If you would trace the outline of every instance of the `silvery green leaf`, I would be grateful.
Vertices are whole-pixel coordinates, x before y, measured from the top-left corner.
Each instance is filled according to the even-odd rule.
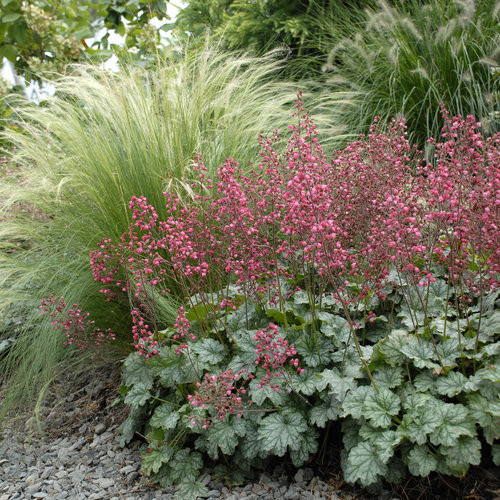
[[[149,390],[144,386],[139,384],[135,384],[129,391],[126,395],[124,399],[124,403],[132,407],[139,407],[144,405],[151,397]]]
[[[372,386],[360,386],[355,389],[348,392],[343,402],[342,402],[340,415],[343,417],[350,415],[354,418],[357,419],[361,418],[365,401],[368,397],[376,392]]]
[[[363,424],[359,431],[360,437],[364,440],[370,443],[377,449],[378,456],[385,464],[393,456],[396,446],[400,443],[402,436],[397,432],[393,430],[375,428],[368,424]]]
[[[401,366],[396,366],[384,365],[374,370],[373,375],[374,379],[378,387],[385,387],[390,389],[401,385],[403,378],[402,376],[403,372]]]
[[[258,434],[264,450],[272,451],[276,456],[283,456],[287,450],[287,448],[294,449],[301,438],[302,434],[306,432],[308,427],[305,418],[299,413],[291,413],[283,415],[277,413],[273,413],[263,419],[259,428]]]
[[[430,403],[428,402],[436,400],[430,394],[423,392],[415,392],[414,394],[410,394],[403,399],[403,405],[404,409],[410,411],[419,408],[424,407]]]
[[[127,357],[124,362],[122,372],[123,383],[128,386],[131,386],[137,384],[149,390],[153,385],[153,376],[144,359],[135,352]]]
[[[131,407],[129,414],[127,418],[120,426],[117,431],[120,437],[120,446],[123,447],[127,444],[132,440],[134,436],[136,431],[141,428],[146,415],[146,407],[142,406],[137,408]]]
[[[476,383],[480,383],[481,380],[488,380],[496,384],[500,383],[500,365],[498,361],[494,364],[488,365],[488,366],[477,371],[475,375],[474,379]]]
[[[344,468],[344,472],[345,478],[348,482],[353,483],[357,481],[364,487],[374,483],[387,472],[387,466],[379,457],[376,449],[369,443],[362,441],[352,448],[349,452]]]
[[[398,318],[400,318],[404,326],[411,332],[415,331],[415,326],[423,326],[425,323],[425,315],[423,311],[416,310],[414,309],[410,311],[405,304],[401,309],[401,310],[397,315]]]
[[[437,468],[438,462],[434,455],[429,450],[427,446],[417,445],[411,449],[411,450],[408,454],[408,466],[409,470],[412,475],[426,477]]]
[[[429,298],[432,294],[432,296],[445,300],[448,294],[448,284],[445,280],[437,278],[435,282],[429,282]]]
[[[258,456],[262,453],[261,443],[258,437],[258,428],[252,423],[247,422],[247,430],[245,436],[240,445],[240,448],[245,459],[248,461]]]
[[[199,357],[199,361],[204,364],[216,365],[224,359],[225,355],[225,351],[224,347],[221,343],[216,340],[209,338],[207,338],[200,341],[191,344],[190,348],[192,352],[196,353]]]
[[[185,361],[184,357],[176,353],[174,348],[168,347],[162,347],[159,354],[151,357],[147,362],[152,374],[159,378],[159,382],[164,388],[174,387],[178,384],[186,382],[184,372],[182,368]]]
[[[314,367],[328,363],[332,358],[333,343],[329,340],[319,335],[303,335],[294,345],[295,348],[303,361],[307,366]]]
[[[201,453],[197,452],[193,452],[188,448],[176,451],[169,463],[169,464],[172,469],[172,476],[175,481],[182,482],[194,482],[198,476],[200,471],[203,466],[203,459]]]
[[[481,321],[480,330],[483,335],[491,336],[496,335],[500,332],[500,310],[494,310],[491,314],[487,316],[482,318]]]
[[[174,429],[176,426],[179,419],[179,414],[171,403],[163,403],[155,409],[154,413],[150,420],[150,424],[155,427],[165,429]]]
[[[298,392],[307,395],[311,395],[318,389],[317,385],[319,380],[317,373],[313,372],[309,369],[305,368],[305,373],[296,373],[291,376],[291,382],[294,389]]]
[[[436,355],[435,351],[431,342],[418,338],[414,335],[408,336],[408,342],[401,348],[401,352],[407,356],[408,358],[412,360],[416,367],[421,368],[439,368],[439,365],[434,362]]]
[[[386,340],[379,342],[380,350],[384,357],[385,361],[391,365],[399,365],[405,360],[405,356],[401,351],[408,342],[408,333],[406,330],[398,329],[391,332]]]
[[[417,375],[414,380],[414,385],[419,391],[423,392],[428,391],[435,394],[436,390],[437,375],[432,372],[432,370],[425,370]]]
[[[249,385],[249,394],[252,401],[259,406],[262,406],[266,398],[276,407],[282,407],[287,397],[286,389],[282,386],[278,392],[271,388],[269,383],[259,388],[260,379],[257,377],[251,381]],[[272,379],[273,386],[284,381],[283,377],[277,378]]]
[[[370,421],[371,425],[378,427],[389,427],[392,421],[391,417],[397,415],[400,409],[401,403],[399,396],[386,388],[380,388],[378,392],[373,391],[368,394],[362,408],[362,415]]]
[[[294,303],[298,305],[299,304],[309,304],[310,302],[308,293],[304,290],[300,290],[294,293],[293,299]]]
[[[350,338],[350,329],[348,323],[346,319],[340,316],[336,315],[330,315],[329,319],[322,321],[321,328],[321,332],[327,337],[332,337],[336,340],[341,343],[347,343]]]
[[[349,451],[352,448],[358,444],[361,440],[359,433],[360,426],[358,422],[352,418],[348,417],[343,421],[341,425],[342,433],[342,441],[344,445],[345,450]]]
[[[315,406],[310,410],[309,419],[311,424],[316,425],[321,428],[325,427],[326,423],[329,421],[333,421],[338,418],[340,402],[333,396],[327,396],[324,401],[320,403]]]
[[[475,426],[467,410],[463,405],[440,402],[439,404],[434,404],[428,410],[434,412],[440,417],[440,423],[430,435],[430,440],[432,444],[437,445],[442,444],[446,446],[453,446],[457,443],[459,436],[475,436]]]
[[[152,445],[152,447],[142,453],[142,462],[141,469],[145,474],[149,475],[152,473],[157,473],[162,465],[170,460],[174,453],[174,448],[166,444],[161,445]]]
[[[439,358],[443,366],[447,367],[451,367],[456,365],[456,358],[460,357],[462,353],[462,348],[458,345],[458,341],[454,339],[447,339],[437,345],[436,349],[439,355]]]
[[[453,470],[460,473],[465,473],[470,465],[479,465],[481,461],[481,443],[476,437],[460,437],[454,446],[440,446],[439,451],[446,456],[446,464]]]
[[[427,407],[427,405],[422,405],[408,410],[407,412],[403,417],[401,425],[399,427],[400,434],[408,439],[412,442],[422,445],[426,443],[429,435],[432,432],[441,424],[441,418],[439,414],[434,412]],[[432,404],[428,406],[432,409]],[[430,403],[433,398],[427,402]]]
[[[343,401],[347,392],[348,391],[355,388],[357,384],[352,377],[343,376],[338,369],[334,368],[335,369],[329,369],[322,371],[319,375],[320,378],[317,383],[318,390],[321,391],[329,385],[330,393],[337,395],[339,402]]]
[[[207,430],[207,439],[210,444],[219,448],[224,454],[229,455],[233,454],[239,441],[238,437],[244,436],[246,432],[246,426],[244,420],[232,415],[224,417],[224,420],[218,420],[210,425]]]
[[[493,444],[492,447],[492,456],[493,462],[496,466],[500,466],[500,444]]]
[[[318,434],[312,427],[308,427],[306,431],[301,435],[301,439],[290,453],[290,457],[295,467],[300,467],[309,459],[310,455],[316,453],[318,446]]]
[[[207,497],[208,493],[208,489],[205,485],[198,481],[182,481],[178,486],[176,492],[176,498],[188,500],[195,500],[199,498],[203,498]]]
[[[461,373],[456,371],[451,371],[444,375],[439,376],[436,382],[436,389],[438,393],[450,397],[454,396],[462,392],[471,392],[477,390],[477,386]]]

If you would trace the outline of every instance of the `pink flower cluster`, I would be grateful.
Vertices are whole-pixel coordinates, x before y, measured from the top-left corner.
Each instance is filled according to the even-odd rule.
[[[284,153],[278,153],[279,135],[260,139],[261,161],[257,168],[244,172],[231,157],[219,168],[215,179],[209,179],[200,155],[193,161],[196,181],[191,184],[193,196],[182,201],[170,193],[165,193],[166,209],[163,219],[144,197],[133,198],[130,204],[133,222],[118,244],[104,239],[90,257],[94,278],[106,285],[102,290],[110,299],[117,290],[127,292],[134,303],[134,343],[141,350],[147,342],[158,341],[154,292],[167,293],[166,283],[174,286],[185,296],[212,294],[232,282],[247,296],[260,301],[267,292],[269,301],[276,303],[281,296],[280,282],[285,278],[314,275],[323,289],[332,291],[334,298],[343,302],[361,300],[369,293],[376,293],[383,298],[385,284],[391,270],[395,269],[402,279],[422,288],[434,280],[435,265],[446,265],[449,280],[462,295],[472,295],[497,286],[500,267],[499,223],[500,201],[500,134],[483,140],[472,117],[450,119],[445,113],[446,125],[441,142],[431,140],[436,152],[435,163],[426,165],[418,151],[407,142],[404,121],[393,120],[385,132],[376,120],[369,134],[327,159],[319,143],[314,123],[303,109],[300,97],[297,102],[297,124],[290,127],[291,135]],[[357,284],[357,292],[346,284]]]
[[[65,345],[77,345],[81,350],[89,349],[91,345],[98,347],[104,342],[115,340],[116,336],[109,328],[104,332],[95,326],[95,322],[89,319],[90,314],[81,310],[78,306],[78,304],[74,304],[72,308],[68,309],[63,297],[56,298],[52,294],[47,298],[42,300],[40,308],[43,314],[48,314],[51,319],[51,325],[53,325],[55,330],[60,330],[64,332],[66,339],[63,343]]]
[[[254,338],[257,343],[255,351],[257,355],[255,364],[260,365],[266,370],[266,374],[260,382],[258,387],[260,388],[269,383],[271,388],[275,391],[279,393],[279,385],[270,384],[271,376],[280,377],[284,375],[284,368],[287,358],[298,355],[293,346],[294,345],[288,345],[288,341],[279,337],[278,327],[271,322],[268,327],[262,330],[258,330]],[[299,367],[299,362],[298,358],[291,358],[288,363],[296,369],[298,373],[304,373],[303,369]]]
[[[235,374],[231,369],[217,374],[205,374],[204,380],[196,384],[197,390],[194,395],[188,395],[188,400],[193,407],[198,407],[203,410],[208,409],[212,409],[219,420],[223,420],[227,414],[232,414],[236,413],[237,417],[241,418],[243,410],[251,405],[251,401],[244,402],[243,397],[247,391],[242,387],[237,387],[236,384],[241,377],[245,372],[244,368]],[[202,426],[205,430],[211,423],[210,418],[203,420]],[[192,421],[195,426],[197,420],[195,416]]]

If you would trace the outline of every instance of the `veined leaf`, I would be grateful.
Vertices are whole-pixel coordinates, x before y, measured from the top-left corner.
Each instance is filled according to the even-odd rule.
[[[329,396],[320,404],[315,406],[310,410],[309,419],[312,425],[316,425],[321,428],[325,427],[327,422],[336,420],[338,416],[340,403],[334,396]]]
[[[438,393],[450,397],[454,396],[462,392],[471,392],[477,390],[477,386],[461,373],[457,371],[450,371],[445,375],[439,376],[436,382],[436,389]]]
[[[371,425],[378,427],[389,427],[391,423],[391,417],[397,415],[400,409],[401,403],[399,396],[395,394],[388,389],[384,388],[380,388],[378,392],[373,391],[368,394],[362,408],[362,415],[370,421]]]
[[[296,467],[300,467],[309,459],[310,455],[316,453],[318,446],[318,434],[312,427],[308,427],[306,432],[301,435],[301,440],[297,444],[295,448],[291,450],[290,455],[292,462]]]
[[[401,385],[403,379],[402,374],[403,372],[401,367],[397,366],[383,365],[375,370],[373,374],[374,379],[378,387],[385,387],[390,389]]]
[[[342,404],[341,408],[341,416],[345,417],[351,414],[353,418],[357,419],[361,418],[364,404],[367,397],[375,392],[374,388],[370,386],[360,386],[355,389],[348,392]]]
[[[143,423],[144,418],[146,414],[146,407],[142,406],[137,408],[131,407],[129,414],[126,420],[122,423],[118,429],[118,433],[120,437],[120,446],[123,447],[127,444],[132,440],[134,436],[136,431],[140,428]]]
[[[272,451],[275,455],[280,456],[284,455],[288,447],[293,450],[301,439],[301,435],[306,432],[308,427],[305,418],[299,413],[291,413],[284,415],[275,413],[268,416],[263,419],[259,428],[259,438],[262,443],[262,449]]]
[[[436,387],[437,375],[433,374],[432,370],[425,370],[417,375],[414,380],[414,384],[415,388],[422,392],[428,391],[431,393],[436,393]]]
[[[207,338],[192,344],[191,350],[199,356],[199,361],[204,364],[215,365],[219,363],[224,359],[225,355],[225,350],[223,345],[219,342],[211,338]]]
[[[185,375],[182,366],[184,362],[184,357],[177,355],[173,347],[162,347],[159,354],[151,357],[147,362],[152,374],[159,379],[160,384],[165,388],[174,387],[178,384],[185,382]]]
[[[443,366],[447,367],[456,366],[456,358],[461,357],[462,351],[456,339],[447,339],[437,345],[436,349],[439,355],[439,358]]]
[[[135,352],[129,355],[124,362],[122,372],[123,383],[128,386],[132,386],[137,384],[149,390],[153,385],[153,376],[150,370],[146,365],[144,359]]]
[[[164,403],[157,407],[153,415],[150,420],[150,424],[155,427],[165,429],[174,429],[176,426],[179,419],[179,413],[175,409],[172,404],[168,403]]]
[[[149,449],[142,453],[142,464],[141,469],[145,474],[150,475],[153,471],[153,473],[157,473],[162,465],[170,460],[173,455],[175,451],[173,447],[166,444],[161,445],[154,445]]]
[[[408,337],[408,342],[401,348],[401,352],[413,361],[416,367],[421,368],[439,368],[439,365],[434,362],[436,355],[432,343],[412,335]]]
[[[205,485],[198,481],[182,481],[179,485],[176,491],[176,498],[188,500],[195,500],[199,498],[203,498],[207,497],[208,489]]]
[[[127,394],[124,399],[124,403],[132,407],[139,407],[144,405],[151,397],[149,390],[144,386],[140,384],[135,384],[132,388]]]
[[[210,425],[207,431],[207,439],[210,444],[219,448],[221,452],[227,455],[232,455],[234,452],[239,441],[238,437],[244,436],[246,432],[246,426],[243,419],[238,418],[235,416],[229,416]]]
[[[329,385],[330,393],[337,395],[340,402],[344,400],[347,391],[354,389],[357,385],[353,377],[343,376],[338,369],[334,368],[335,369],[328,369],[323,371],[319,374],[319,378],[317,385],[318,390],[321,391]]]
[[[341,425],[342,433],[342,441],[344,445],[344,449],[348,451],[358,444],[361,440],[359,433],[360,426],[358,422],[349,416],[348,418],[343,421]]]
[[[424,477],[428,476],[430,472],[436,470],[438,462],[436,458],[434,457],[426,446],[417,445],[411,449],[408,455],[408,466],[410,473],[417,476],[418,475]]]
[[[404,415],[401,425],[399,427],[400,433],[411,441],[421,445],[425,444],[428,438],[428,435],[436,429],[440,425],[441,421],[440,415],[432,411],[425,404],[411,409]]]
[[[382,462],[387,463],[390,458],[394,455],[395,448],[401,441],[402,437],[398,432],[391,430],[376,428],[364,423],[359,430],[360,437],[364,440],[372,444],[377,450],[378,456]]]
[[[340,343],[348,343],[350,336],[350,329],[346,319],[342,317],[337,315],[329,314],[329,317],[321,317],[322,323],[320,328],[322,333],[327,337],[332,337]]]
[[[364,442],[360,442],[349,451],[348,457],[344,467],[344,472],[345,478],[348,482],[353,483],[357,481],[364,487],[374,483],[387,472],[387,466],[379,457],[377,451],[370,443]]]
[[[172,476],[175,481],[182,482],[194,482],[198,476],[200,470],[203,466],[203,461],[201,453],[197,452],[192,452],[189,448],[185,448],[176,452],[173,457],[169,462],[169,464],[172,469]]]
[[[283,406],[287,396],[285,388],[281,387],[279,391],[277,392],[267,384],[259,388],[260,379],[257,377],[251,381],[249,385],[249,394],[253,402],[259,406],[262,406],[266,398],[275,406],[279,407]],[[272,381],[273,385],[278,385],[284,381],[283,377],[277,378],[272,377]]]
[[[311,367],[315,367],[329,362],[332,358],[332,351],[333,343],[329,340],[320,335],[303,335],[294,345],[297,351],[306,364]]]
[[[385,361],[391,365],[398,365],[405,360],[405,356],[401,351],[408,342],[408,331],[399,329],[392,331],[387,339],[379,342],[380,353],[384,356]]]
[[[459,473],[465,473],[470,465],[479,465],[481,461],[481,443],[476,437],[465,437],[463,436],[459,438],[454,446],[440,446],[439,451],[444,455],[446,455],[446,463],[451,469]]]
[[[319,380],[318,374],[306,368],[305,373],[299,374],[293,374],[291,377],[291,382],[293,387],[296,391],[306,395],[311,395],[318,389],[317,385]]]
[[[439,404],[435,404],[429,407],[429,411],[435,412],[440,418],[441,422],[430,435],[430,440],[432,444],[437,445],[442,444],[446,446],[454,446],[457,442],[460,436],[467,436],[471,437],[475,436],[475,425],[464,405],[439,402]]]

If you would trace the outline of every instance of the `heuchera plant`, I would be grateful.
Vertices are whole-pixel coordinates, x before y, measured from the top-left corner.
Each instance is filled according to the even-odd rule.
[[[180,496],[204,496],[206,488],[196,480],[203,463],[231,455],[231,471],[218,464],[216,472],[234,481],[274,457],[287,455],[299,467],[316,452],[328,422],[340,421],[343,429],[343,465],[346,481],[376,488],[382,480],[399,481],[408,473],[425,476],[432,471],[461,476],[487,452],[499,463],[500,391],[498,281],[500,266],[499,227],[500,195],[499,135],[484,140],[473,118],[447,117],[442,137],[434,141],[435,162],[425,164],[419,151],[407,144],[404,121],[393,121],[384,132],[376,121],[369,134],[326,159],[311,119],[297,100],[296,125],[290,125],[291,139],[280,153],[280,137],[261,138],[261,161],[256,167],[243,170],[234,159],[228,159],[210,180],[200,155],[192,163],[197,178],[184,199],[164,192],[168,216],[162,220],[143,196],[131,199],[132,222],[120,241],[103,240],[91,254],[92,272],[110,301],[127,300],[132,304],[133,342],[137,350],[124,361],[122,399],[131,412],[121,431],[124,445],[140,430],[146,437],[142,470],[163,485],[178,483]],[[157,309],[159,296],[177,292],[185,301],[173,326],[161,325]]]

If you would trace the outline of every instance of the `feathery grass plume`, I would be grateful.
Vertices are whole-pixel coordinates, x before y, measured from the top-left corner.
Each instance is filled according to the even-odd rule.
[[[79,353],[61,345],[63,340],[38,310],[41,300],[51,294],[62,296],[67,304],[77,303],[103,331],[109,327],[125,345],[130,342],[129,303],[111,306],[99,292],[99,285],[93,281],[89,266],[89,253],[103,237],[120,238],[130,222],[128,203],[133,195],[143,195],[160,210],[164,205],[161,187],[174,186],[181,195],[191,176],[190,164],[195,153],[202,152],[208,169],[211,173],[230,156],[237,157],[243,167],[254,159],[258,147],[257,136],[287,124],[296,88],[290,84],[274,82],[283,64],[277,52],[259,58],[223,53],[210,46],[195,53],[186,53],[180,62],[160,61],[154,70],[125,66],[117,75],[91,66],[76,66],[71,76],[63,78],[57,83],[58,95],[45,107],[21,106],[20,111],[23,120],[21,132],[9,131],[4,134],[15,147],[14,161],[19,165],[16,179],[4,175],[0,180],[0,290],[0,319],[8,317],[13,301],[23,306],[23,326],[14,343],[0,361],[0,375],[10,389],[2,409],[4,414],[15,406],[29,402],[60,368],[62,362],[70,360]],[[174,321],[177,308],[176,290],[172,287],[172,295],[159,301],[164,322]]]
[[[330,53],[324,68],[331,75],[329,96],[336,101],[338,92],[351,92],[350,101],[339,106],[334,112],[339,122],[344,123],[353,134],[366,133],[376,114],[386,121],[394,116],[403,115],[407,118],[409,140],[423,147],[428,136],[439,136],[443,123],[440,111],[440,103],[445,103],[452,115],[473,115],[483,123],[483,131],[489,136],[500,129],[499,113],[500,107],[500,80],[498,75],[500,35],[498,28],[500,2],[493,0],[476,1],[470,0],[432,0],[423,4],[417,0],[394,2],[394,7],[383,0],[379,0],[377,9],[367,12],[367,21],[364,29],[337,43]]]

